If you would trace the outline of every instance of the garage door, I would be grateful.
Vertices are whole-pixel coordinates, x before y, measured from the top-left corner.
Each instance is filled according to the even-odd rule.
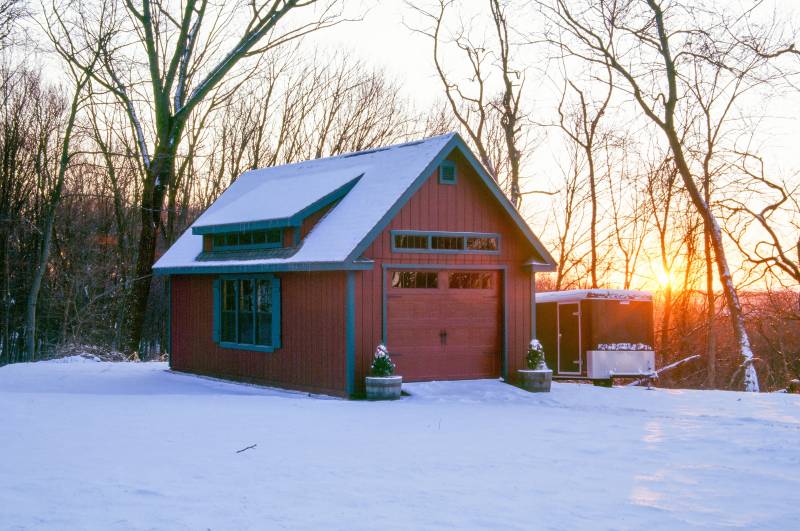
[[[387,347],[397,365],[397,371],[406,381],[419,380],[490,378],[499,377],[501,368],[502,332],[501,321],[500,274],[495,271],[462,271],[390,270],[388,275],[387,298]]]

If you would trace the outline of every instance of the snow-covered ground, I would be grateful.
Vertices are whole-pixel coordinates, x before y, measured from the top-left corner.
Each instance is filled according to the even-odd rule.
[[[390,403],[336,400],[228,383],[168,372],[165,364],[81,362],[21,364],[0,368],[0,529],[157,529],[161,530],[330,529],[356,530],[501,529],[681,529],[706,528],[789,529],[800,525],[800,397],[791,395],[597,388],[585,385],[555,384],[549,395],[532,395],[495,381],[448,382],[405,385],[412,396]]]

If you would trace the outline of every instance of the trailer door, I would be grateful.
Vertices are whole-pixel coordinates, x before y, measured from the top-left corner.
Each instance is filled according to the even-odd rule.
[[[558,374],[571,374],[580,375],[581,371],[581,344],[580,307],[579,303],[558,303]]]

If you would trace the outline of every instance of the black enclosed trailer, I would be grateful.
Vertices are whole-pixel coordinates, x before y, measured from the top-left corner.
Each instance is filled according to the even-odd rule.
[[[615,376],[636,376],[652,373],[655,369],[653,317],[653,299],[651,293],[642,291],[592,289],[564,291],[542,292],[536,294],[536,334],[544,349],[547,363],[556,377],[606,380]]]

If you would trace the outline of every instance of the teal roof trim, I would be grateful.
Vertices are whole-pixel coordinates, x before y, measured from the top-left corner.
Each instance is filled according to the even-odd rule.
[[[170,267],[154,269],[154,275],[159,276],[185,274],[215,274],[240,273],[300,272],[311,271],[326,271],[371,270],[374,262],[359,261],[361,262],[321,262],[299,263],[253,264],[223,265],[206,265],[179,267]]]

